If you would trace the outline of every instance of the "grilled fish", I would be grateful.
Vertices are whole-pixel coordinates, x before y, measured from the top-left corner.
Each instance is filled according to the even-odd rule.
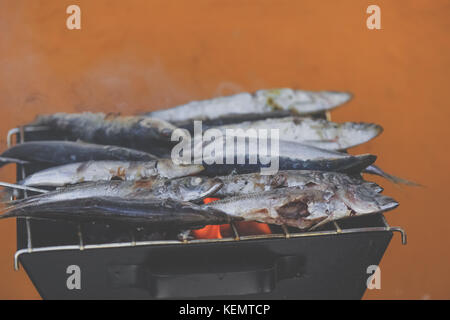
[[[237,124],[232,124],[216,127],[224,133],[229,132],[236,135],[243,134],[245,135],[248,129],[252,129],[257,130],[264,129],[268,130],[273,129],[279,129],[279,136],[281,140],[296,142],[328,150],[344,150],[366,142],[379,135],[382,131],[382,127],[378,125],[370,123],[356,123],[352,122],[336,123],[320,119],[315,119],[295,117],[287,117],[285,118],[279,118],[244,122]]]
[[[270,139],[267,143],[267,152],[261,152],[258,143],[255,145],[247,139],[235,139],[231,149],[227,151],[229,142],[227,138],[222,137],[216,140],[198,144],[193,148],[192,153],[193,157],[190,161],[196,163],[202,163],[205,167],[204,174],[217,175],[226,175],[233,172],[236,173],[268,172],[282,170],[308,170],[329,171],[353,173],[359,173],[374,162],[377,156],[368,154],[355,156],[344,153],[329,150],[325,150],[290,141],[278,140],[278,148],[274,147]],[[175,159],[181,163],[185,163],[186,159]],[[228,152],[234,149],[234,152],[230,158]],[[278,168],[273,168],[275,162],[278,162]],[[261,160],[265,158],[264,163]],[[267,170],[269,166],[271,169]]]
[[[361,194],[358,188],[347,194],[344,199],[341,192],[324,191],[313,188],[302,189],[297,187],[284,188],[228,198],[222,200],[211,202],[205,207],[220,210],[234,217],[242,218],[248,221],[256,221],[270,224],[285,225],[303,229],[315,228],[327,222],[351,216],[358,215],[382,212],[395,208],[398,204],[395,200],[391,198],[378,193],[368,196],[363,192]]]
[[[261,192],[288,187],[298,187],[301,189],[317,189],[322,191],[343,192],[354,192],[358,195],[363,193],[374,196],[384,190],[376,183],[365,181],[359,177],[353,177],[343,173],[331,172],[286,170],[288,171],[280,171],[273,175],[262,175],[259,173],[255,173],[236,175],[231,175],[219,177],[223,183],[223,187],[216,192],[215,196],[221,198]]]
[[[111,114],[84,112],[86,113],[74,114],[60,113],[39,116],[32,125],[49,127],[55,134],[59,134],[65,136],[71,140],[80,140],[91,143],[122,146],[134,149],[149,151],[170,146],[170,140],[172,132],[176,127],[165,121],[142,116],[122,116]]]
[[[206,225],[225,224],[230,222],[230,217],[224,213],[218,210],[199,206],[188,202],[182,202],[169,199],[161,201],[161,199],[126,199],[115,197],[91,197],[89,198],[64,200],[30,206],[11,208],[4,214],[0,215],[0,219],[15,217],[29,217],[35,219],[41,219],[60,220],[78,222],[88,222],[92,221],[105,222],[118,222],[135,225],[147,225],[158,228],[168,228],[172,229],[181,228],[195,228],[202,227]]]
[[[93,197],[112,197],[128,199],[172,199],[182,201],[197,201],[216,193],[223,185],[222,181],[218,178],[196,177],[184,177],[175,179],[157,178],[152,178],[147,180],[135,181],[115,181],[89,182],[62,188],[43,194],[26,198],[27,199],[13,201],[8,204],[17,207],[33,206],[58,201],[81,199]]]
[[[55,167],[40,171],[27,177],[19,183],[26,186],[41,186],[58,187],[71,184],[75,184],[90,181],[98,181],[121,180],[127,181],[147,179],[153,177],[175,178],[192,175],[199,173],[205,168],[201,165],[177,165],[173,163],[171,159],[161,159],[152,161],[144,162],[114,161],[93,161],[80,163],[76,163]]]
[[[169,109],[156,111],[148,113],[148,116],[165,120],[171,122],[193,120],[203,120],[214,119],[230,115],[257,114],[269,114],[274,111],[289,111],[298,115],[306,115],[313,114],[329,110],[338,106],[350,100],[352,96],[350,93],[342,92],[321,91],[317,92],[309,91],[286,89],[258,90],[254,94],[246,93],[242,93],[230,96],[216,98],[208,100],[196,101],[183,105]]]
[[[37,141],[33,142],[27,142],[13,146],[4,152],[0,157],[8,158],[4,161],[0,158],[0,166],[10,162],[18,162],[17,159],[24,163],[35,162],[53,166],[95,160],[140,161],[149,161],[158,159],[154,155],[144,152],[122,147],[106,145],[100,145],[80,142],[62,141]]]

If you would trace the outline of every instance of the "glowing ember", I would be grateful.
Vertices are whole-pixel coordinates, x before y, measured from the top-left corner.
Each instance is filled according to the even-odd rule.
[[[195,239],[220,239],[234,236],[233,235],[232,227],[228,224],[223,225],[209,225],[201,229],[191,231]],[[255,222],[247,221],[242,222],[235,222],[236,228],[240,236],[251,235],[271,234],[270,227],[266,224]],[[221,199],[215,198],[205,198],[203,203],[207,204]]]

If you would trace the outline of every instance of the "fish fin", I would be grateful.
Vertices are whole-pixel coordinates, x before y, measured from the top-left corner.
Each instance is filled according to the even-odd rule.
[[[424,187],[424,186],[418,183],[398,177],[390,174],[384,171],[380,168],[378,166],[372,165],[363,170],[365,171],[363,172],[380,176],[396,184],[400,184],[417,187]]]

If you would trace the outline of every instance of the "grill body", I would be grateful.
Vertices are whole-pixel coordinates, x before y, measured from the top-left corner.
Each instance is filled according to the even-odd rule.
[[[21,255],[20,261],[42,297],[46,299],[168,299],[172,298],[259,299],[360,299],[365,292],[368,266],[378,265],[392,237],[392,231],[380,231],[345,234],[310,236],[286,239],[264,239],[258,240],[165,245],[87,250],[65,250],[53,252],[36,252]],[[72,265],[80,266],[81,289],[69,290],[67,286],[68,273],[67,268]],[[357,224],[376,226],[382,226],[381,215],[360,218]],[[45,227],[42,233],[53,239],[55,235],[48,231],[53,226],[33,225],[34,234],[39,234],[39,228]],[[25,224],[23,220],[18,222],[19,235],[26,235]]]

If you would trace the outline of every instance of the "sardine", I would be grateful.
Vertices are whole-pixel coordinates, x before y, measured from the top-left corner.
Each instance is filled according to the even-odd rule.
[[[20,207],[40,205],[46,203],[51,203],[58,201],[81,199],[93,197],[112,197],[128,199],[172,199],[180,201],[197,201],[205,198],[217,192],[223,185],[222,181],[218,178],[196,177],[185,177],[176,179],[156,178],[152,178],[147,180],[135,181],[115,181],[89,182],[62,188],[43,194],[30,197],[20,200],[12,201],[6,204],[16,207]]]
[[[140,161],[144,161],[157,160],[156,156],[145,152],[117,146],[91,144],[82,142],[60,141],[36,141],[32,142],[27,142],[15,145],[7,150],[1,155],[0,162],[0,167],[6,163],[19,162],[14,159],[20,160],[20,163],[39,163],[53,166],[95,160]],[[6,160],[1,159],[6,157]]]
[[[74,199],[57,201],[50,203],[45,203],[30,206],[11,208],[1,215],[0,219],[15,217],[29,217],[35,219],[41,219],[60,220],[78,222],[88,222],[92,221],[107,222],[117,222],[135,225],[148,225],[153,227],[174,229],[179,228],[195,228],[207,225],[222,224],[230,223],[230,217],[226,214],[218,210],[200,206],[187,202],[182,202],[169,199],[161,201],[161,199],[128,199],[113,197],[90,197],[92,198]]]
[[[306,115],[313,114],[329,110],[338,106],[350,100],[352,96],[350,93],[344,92],[318,91],[318,92],[289,89],[285,88],[283,89],[261,90],[252,93],[242,93],[230,96],[216,98],[207,100],[195,101],[173,108],[151,112],[147,114],[148,116],[161,119],[172,122],[191,120],[206,120],[219,118],[225,116],[241,114],[260,114],[269,113],[275,111],[289,111],[298,115]]]
[[[372,123],[358,123],[352,122],[336,123],[321,119],[315,119],[295,117],[288,117],[284,118],[279,118],[244,122],[237,124],[233,124],[215,127],[224,133],[228,132],[235,135],[246,135],[248,129],[259,130],[264,129],[269,131],[272,129],[279,129],[279,137],[281,140],[290,141],[312,146],[323,149],[332,150],[344,150],[364,143],[378,136],[382,131],[382,127]]]
[[[303,230],[318,226],[327,222],[351,216],[381,212],[393,209],[399,205],[394,199],[377,193],[369,197],[364,193],[359,194],[358,188],[347,194],[345,200],[339,192],[324,191],[312,188],[303,189],[296,187],[284,188],[228,198],[222,200],[211,202],[205,207],[220,210],[234,217],[242,218],[248,221],[256,221],[264,223],[291,226]],[[355,198],[359,200],[356,203]]]
[[[173,163],[171,159],[162,159],[145,162],[115,161],[93,161],[80,163],[76,163],[55,167],[40,171],[29,176],[19,183],[26,186],[42,186],[57,187],[91,181],[102,181],[117,180],[130,181],[146,179],[153,177],[175,178],[197,174],[204,170],[203,165],[177,165]]]
[[[75,114],[59,113],[48,115],[40,115],[32,125],[35,126],[45,126],[50,128],[55,134],[59,134],[65,136],[71,140],[80,140],[91,143],[122,146],[134,149],[142,150],[151,152],[160,148],[166,148],[170,147],[170,140],[172,132],[176,127],[166,121],[142,116],[121,116],[113,114],[96,113],[84,112],[86,113]]]
[[[213,195],[220,198],[235,196],[260,192],[289,187],[298,187],[301,189],[317,189],[323,191],[339,192],[341,188],[344,192],[350,192],[356,189],[361,189],[356,194],[362,194],[362,192],[373,195],[382,192],[383,188],[372,182],[365,181],[359,176],[354,177],[343,173],[318,171],[296,170],[289,170],[285,171],[280,171],[273,175],[263,175],[256,173],[223,176],[219,177],[224,186]]]
[[[193,159],[188,162],[183,158],[173,160],[182,163],[202,163],[205,167],[204,174],[215,175],[226,175],[232,173],[247,173],[258,172],[268,168],[278,160],[278,170],[307,170],[328,171],[352,173],[359,173],[377,160],[375,155],[367,154],[353,156],[348,154],[334,151],[321,149],[294,142],[281,140],[278,141],[278,150],[276,150],[275,144],[269,139],[266,144],[268,151],[264,153],[260,152],[258,145],[248,139],[234,138],[234,144],[225,137],[221,137],[216,140],[199,143],[192,150]],[[230,150],[234,150],[234,153],[229,157]],[[265,159],[266,164],[262,163],[261,159]],[[232,143],[229,150],[229,143]]]

